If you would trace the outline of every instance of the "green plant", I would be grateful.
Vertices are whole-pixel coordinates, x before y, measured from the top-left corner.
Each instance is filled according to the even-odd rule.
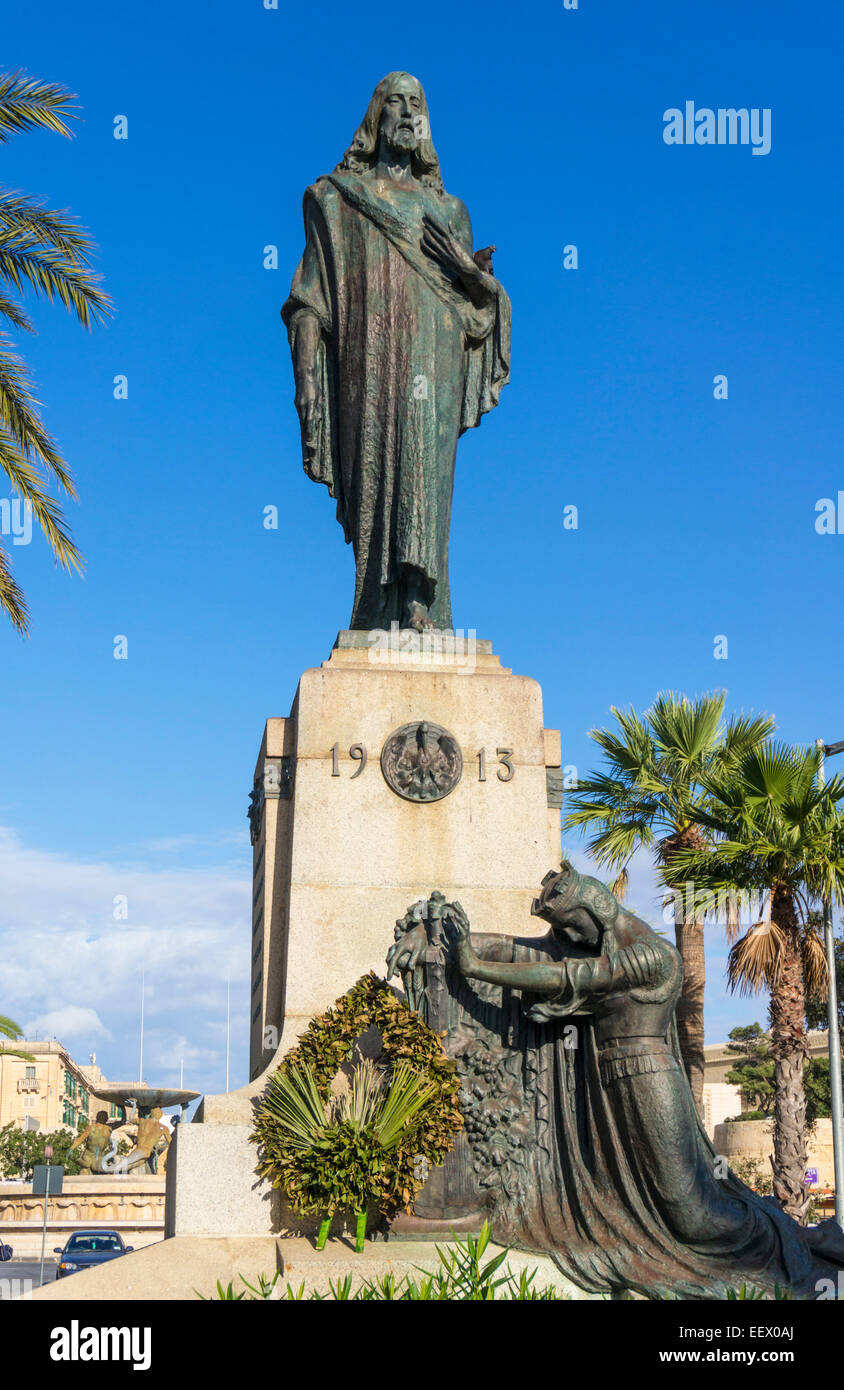
[[[806,1098],[806,1119],[807,1129],[812,1130],[818,1119],[831,1117],[832,1112],[831,1105],[830,1064],[828,1056],[809,1059],[804,1069],[804,1083]],[[842,1064],[842,1074],[844,1077],[844,1064]]]
[[[15,295],[28,286],[37,296],[62,303],[86,328],[111,313],[111,303],[88,266],[93,246],[88,236],[65,211],[54,211],[19,190],[0,188],[0,318],[15,330],[33,333],[35,328]],[[57,482],[71,498],[76,495],[72,477],[55,441],[44,426],[26,368],[4,335],[0,339],[0,467],[12,487],[37,520],[58,564],[81,571],[82,561],[68,531],[59,503],[46,491],[45,482]],[[57,84],[39,82],[20,72],[0,74],[0,143],[5,143],[14,133],[40,128],[71,137],[68,121],[76,118],[73,94]],[[13,577],[7,553],[0,547],[0,606],[20,633],[28,632],[26,597]]]
[[[425,1118],[425,1107],[434,1096],[434,1086],[402,1062],[395,1069],[391,1078],[368,1058],[355,1066],[349,1094],[324,1100],[317,1089],[313,1071],[306,1062],[271,1076],[265,1099],[266,1121],[275,1120],[278,1146],[276,1165],[287,1193],[301,1211],[324,1214],[316,1247],[323,1249],[334,1213],[341,1208],[351,1208],[357,1215],[356,1251],[363,1248],[367,1205],[377,1197],[380,1175],[400,1144],[412,1143]]]
[[[707,800],[702,780],[714,770],[727,768],[769,736],[775,726],[769,717],[724,716],[726,692],[706,694],[693,700],[663,691],[644,714],[612,708],[618,727],[590,730],[590,736],[603,752],[607,770],[590,773],[569,796],[563,828],[590,831],[589,850],[598,863],[616,874],[611,890],[620,898],[626,890],[628,866],[633,855],[642,848],[652,851],[659,879],[667,888],[669,870],[679,851],[704,848],[707,838],[695,812]],[[717,909],[695,895],[693,901],[682,891],[674,893],[675,940],[684,965],[684,980],[675,1015],[683,1060],[697,1108],[701,1109],[704,1074],[704,1000],[705,978],[704,923],[706,913]]]
[[[0,1128],[0,1176],[31,1179],[34,1166],[45,1163],[45,1147],[49,1142],[53,1148],[52,1165],[62,1165],[67,1176],[78,1175],[81,1171],[78,1152],[70,1153],[70,1147],[76,1136],[69,1129],[61,1129],[51,1132],[23,1130],[12,1122]]]
[[[15,1022],[6,1016],[0,1015],[0,1036],[15,1041],[22,1037],[21,1029]],[[0,1055],[13,1056],[28,1061],[35,1061],[34,1057],[30,1054],[17,1048],[11,1048],[0,1044]],[[2,582],[2,562],[0,562],[0,582]],[[2,599],[0,599],[0,607],[2,607]]]
[[[459,1080],[438,1036],[392,992],[384,981],[370,973],[311,1025],[271,1078],[258,1106],[252,1139],[260,1148],[258,1173],[284,1192],[296,1212],[320,1215],[319,1247],[325,1244],[333,1215],[340,1210],[353,1210],[357,1217],[357,1246],[361,1246],[369,1205],[388,1215],[409,1207],[425,1179],[426,1167],[441,1163],[464,1123],[458,1100]],[[383,1076],[391,1072],[387,1087],[374,1066],[357,1065],[350,1095],[338,1102],[330,1091],[340,1066],[352,1055],[356,1042],[374,1024],[382,1039]]]
[[[769,1194],[772,1190],[772,1174],[769,1166],[767,1169],[755,1159],[751,1157],[733,1159],[730,1163],[730,1169],[741,1181],[758,1193],[763,1194]]]
[[[437,1246],[438,1268],[431,1274],[419,1270],[423,1277],[417,1280],[406,1276],[398,1282],[393,1274],[360,1280],[355,1287],[354,1275],[348,1274],[337,1280],[329,1280],[329,1295],[314,1290],[306,1294],[304,1282],[295,1288],[289,1284],[281,1296],[284,1301],[566,1301],[568,1296],[552,1286],[535,1288],[537,1270],[523,1271],[517,1277],[505,1262],[511,1252],[504,1250],[484,1260],[491,1237],[489,1225],[485,1222],[478,1236],[455,1240],[452,1248]],[[221,1281],[217,1281],[217,1301],[259,1300],[272,1298],[279,1276],[277,1272],[270,1280],[260,1275],[257,1288],[239,1274],[244,1291],[236,1292],[231,1282],[224,1288]]]
[[[761,1301],[770,1299],[770,1295],[754,1286],[743,1283],[737,1288],[726,1288],[725,1301]],[[775,1283],[773,1301],[794,1301],[794,1295],[791,1289]]]
[[[202,1301],[251,1301],[271,1299],[280,1274],[279,1270],[271,1278],[259,1273],[257,1287],[247,1281],[243,1275],[237,1275],[244,1285],[243,1291],[237,1293],[231,1281],[224,1287],[219,1279],[216,1283],[217,1299],[207,1298],[196,1290],[193,1290]]]
[[[784,1209],[798,1220],[805,1220],[806,1110],[803,1070],[808,1051],[805,1032],[806,1000],[827,993],[826,963],[823,945],[814,927],[810,909],[813,900],[844,901],[844,819],[839,804],[844,796],[844,778],[836,774],[822,786],[818,779],[820,756],[818,750],[772,744],[750,751],[733,766],[701,777],[707,803],[697,808],[696,817],[710,837],[710,848],[680,850],[672,861],[669,878],[678,886],[691,875],[709,892],[743,891],[767,895],[765,920],[755,924],[731,947],[728,966],[729,986],[747,994],[769,989],[770,1055],[775,1064],[774,1133],[774,1194]]]
[[[742,1098],[760,1118],[769,1115],[773,1107],[775,1091],[775,1063],[770,1054],[770,1039],[759,1023],[733,1028],[729,1035],[728,1050],[737,1056],[725,1078],[727,1082],[739,1087]]]

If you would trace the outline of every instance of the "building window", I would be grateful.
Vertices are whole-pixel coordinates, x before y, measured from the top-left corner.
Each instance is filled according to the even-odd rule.
[[[36,1067],[33,1065],[27,1065],[25,1068],[25,1080],[32,1080],[36,1079]]]

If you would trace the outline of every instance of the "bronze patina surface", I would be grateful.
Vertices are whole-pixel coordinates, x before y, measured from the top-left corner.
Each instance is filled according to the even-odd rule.
[[[388,629],[394,620],[404,627],[451,629],[448,546],[457,438],[496,405],[509,376],[510,303],[492,272],[491,247],[474,254],[471,221],[463,202],[445,191],[430,131],[426,97],[418,80],[398,71],[379,82],[359,128],[340,165],[307,189],[304,199],[306,246],[282,314],[290,338],[305,471],[336,499],[338,519],[356,557],[356,582],[351,629]]]
[[[675,947],[621,905],[603,885],[567,866],[545,879],[533,911],[550,924],[547,937],[521,939],[473,932],[463,908],[436,894],[401,918],[387,964],[401,972],[408,1001],[445,1034],[445,1045],[464,1080],[461,1098],[467,1123],[465,1145],[455,1149],[416,1205],[417,1214],[456,1221],[481,1209],[489,1213],[496,1240],[550,1255],[573,1281],[591,1293],[634,1290],[651,1297],[717,1298],[744,1283],[772,1293],[776,1282],[805,1297],[817,1297],[819,1279],[834,1279],[844,1266],[844,1238],[834,1221],[803,1229],[771,1199],[757,1195],[730,1172],[700,1123],[677,1046],[674,1011],[682,979],[682,963]]]
[[[463,766],[461,750],[454,736],[439,725],[432,722],[422,721],[401,726],[385,741],[381,756],[382,773],[389,786],[399,795],[408,800],[420,802],[431,802],[442,799],[452,791],[461,778]]]

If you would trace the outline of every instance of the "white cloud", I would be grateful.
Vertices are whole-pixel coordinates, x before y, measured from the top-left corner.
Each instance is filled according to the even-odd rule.
[[[66,1005],[28,1020],[23,1026],[24,1036],[28,1038],[54,1036],[64,1041],[100,1036],[110,1038],[111,1034],[105,1027],[94,1009],[75,1005]]]
[[[183,1057],[186,1087],[202,1091],[223,1090],[225,1068],[225,979],[232,979],[231,1085],[243,1084],[247,1078],[249,959],[251,899],[247,844],[243,850],[243,870],[196,867],[184,869],[78,860],[24,845],[13,830],[0,827],[0,956],[3,962],[1,1012],[67,1041],[81,1063],[96,1043],[99,1064],[111,1080],[137,1076],[141,970],[146,976],[144,1071],[147,1080],[177,1085]]]

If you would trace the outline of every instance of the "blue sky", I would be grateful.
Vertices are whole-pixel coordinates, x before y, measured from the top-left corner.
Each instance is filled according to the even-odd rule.
[[[19,137],[0,151],[0,180],[72,209],[94,234],[117,317],[89,337],[59,309],[30,303],[40,335],[23,343],[51,427],[75,471],[82,500],[68,511],[88,568],[84,581],[55,570],[40,538],[12,553],[33,612],[29,642],[0,626],[5,737],[0,798],[4,1011],[62,1036],[80,1057],[93,1046],[109,1076],[135,1074],[138,973],[144,956],[149,980],[147,1074],[174,1081],[182,1055],[188,1085],[222,1089],[225,976],[232,977],[232,1084],[246,1079],[250,852],[244,810],[264,718],[288,712],[300,670],[323,660],[350,613],[353,569],[326,495],[302,475],[288,349],[278,314],[302,247],[301,191],[340,159],[382,74],[405,67],[424,81],[446,186],[469,205],[478,246],[497,243],[495,266],[513,301],[513,374],[500,408],[460,442],[452,535],[454,621],[492,640],[505,663],[543,683],[546,724],[563,729],[565,763],[594,766],[587,732],[617,704],[645,707],[658,691],[728,688],[730,707],[771,711],[787,740],[844,739],[840,606],[844,536],[817,535],[815,502],[843,490],[840,13],[829,3],[798,14],[790,5],[631,6],[623,3],[394,7],[377,0],[359,15],[339,4],[266,10],[260,0],[206,0],[201,7],[5,2],[2,66],[64,83],[79,94],[83,117],[72,142],[45,134]],[[771,109],[772,148],[666,146],[662,112],[685,104]],[[724,999],[722,938],[711,935],[708,1038],[765,1013],[763,1004]],[[654,915],[653,887],[643,865],[633,885],[636,905]],[[130,921],[112,922],[112,897],[130,896]],[[265,506],[279,507],[279,531],[262,529]],[[115,635],[128,636],[129,660],[112,659]],[[579,530],[563,529],[564,506],[579,507]],[[577,245],[579,269],[563,269],[563,247]],[[278,271],[263,268],[263,248],[278,246]],[[128,376],[128,400],[113,399],[115,375]],[[715,375],[728,376],[728,400],[713,399]],[[128,117],[128,140],[113,139],[114,116]],[[713,657],[716,636],[728,637],[728,659]]]

